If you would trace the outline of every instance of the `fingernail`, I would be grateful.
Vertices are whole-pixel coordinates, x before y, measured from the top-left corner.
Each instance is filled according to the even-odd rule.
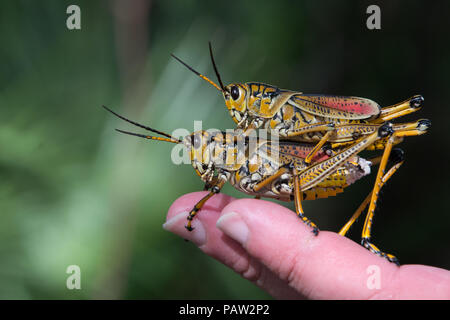
[[[238,213],[234,212],[230,212],[223,215],[218,219],[216,224],[217,228],[233,239],[238,242],[242,245],[245,245],[248,239],[249,230],[245,222]]]
[[[198,246],[203,246],[206,242],[206,232],[204,227],[202,223],[197,219],[192,220],[192,226],[195,230],[189,231],[184,227],[187,223],[187,217],[189,213],[187,212],[183,212],[176,215],[168,220],[163,224],[163,228],[168,231],[178,235],[183,238],[192,242]]]

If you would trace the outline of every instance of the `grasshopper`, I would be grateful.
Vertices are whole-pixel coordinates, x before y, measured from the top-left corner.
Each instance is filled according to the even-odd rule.
[[[244,130],[244,135],[248,135],[251,130],[261,128],[269,129],[284,139],[315,143],[315,146],[305,158],[306,163],[311,163],[316,153],[324,146],[335,148],[352,143],[362,136],[367,136],[372,134],[388,121],[416,111],[420,109],[424,100],[422,96],[417,95],[397,104],[381,108],[379,104],[369,99],[351,96],[341,96],[317,94],[305,94],[301,92],[282,89],[275,86],[257,82],[239,83],[234,83],[224,86],[214,60],[211,43],[209,43],[210,56],[219,85],[195,70],[179,58],[172,54],[172,56],[190,70],[209,83],[222,93],[228,110],[237,127]],[[385,149],[386,139],[368,147],[370,149]]]
[[[294,201],[297,215],[305,223],[312,228],[313,233],[317,235],[319,231],[315,223],[305,216],[302,206],[302,201],[333,196],[364,176],[370,173],[371,162],[359,157],[358,153],[370,146],[384,139],[386,150],[381,158],[376,183],[374,189],[339,233],[345,235],[348,230],[370,201],[369,209],[363,231],[362,244],[372,252],[393,262],[399,263],[395,256],[383,252],[370,242],[370,228],[372,224],[372,218],[379,190],[403,162],[400,152],[396,149],[392,152],[392,146],[399,142],[398,137],[421,134],[429,128],[419,121],[404,128],[397,129],[389,122],[382,125],[374,132],[360,138],[350,145],[332,151],[322,148],[316,152],[311,165],[304,160],[315,146],[309,143],[300,143],[295,141],[283,140],[277,144],[270,140],[261,139],[237,133],[198,131],[192,133],[182,139],[178,139],[166,133],[127,119],[104,106],[104,108],[118,117],[134,125],[163,136],[161,137],[140,134],[117,129],[116,130],[122,133],[152,140],[164,141],[176,144],[183,144],[188,150],[192,166],[210,191],[192,209],[188,215],[186,229],[192,231],[192,220],[210,198],[219,193],[227,181],[237,189],[245,194],[261,197],[273,198],[285,201]],[[391,155],[397,155],[393,166],[385,173],[386,166]]]

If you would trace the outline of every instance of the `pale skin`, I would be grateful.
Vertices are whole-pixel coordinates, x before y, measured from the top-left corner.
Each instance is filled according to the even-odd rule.
[[[450,299],[450,271],[425,265],[403,265],[399,267],[375,255],[353,241],[336,233],[322,230],[317,237],[311,231],[292,211],[280,205],[265,200],[243,199],[239,200],[223,194],[216,195],[208,201],[193,221],[194,230],[190,232],[185,229],[187,215],[192,208],[206,193],[201,191],[182,196],[175,201],[169,210],[164,228],[194,243],[205,253],[221,262],[257,285],[277,299]],[[374,269],[379,276],[375,275]]]

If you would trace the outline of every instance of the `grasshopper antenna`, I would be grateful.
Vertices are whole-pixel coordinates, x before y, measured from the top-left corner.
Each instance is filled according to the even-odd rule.
[[[176,139],[170,135],[163,132],[149,127],[138,123],[128,119],[118,114],[107,107],[103,105],[102,107],[113,114],[119,118],[128,122],[136,126],[147,130],[161,135],[166,137],[172,140],[180,142],[182,141],[178,139]]]
[[[225,88],[223,86],[221,82],[221,87],[208,78],[197,71],[190,66],[179,58],[173,54],[171,54],[172,57],[182,64],[188,69],[192,72],[196,74],[198,76],[212,85],[218,90],[222,92],[226,92]]]
[[[213,66],[215,72],[220,85],[223,92],[225,92],[227,91],[224,86],[222,82],[221,78],[216,65],[213,54],[211,42],[209,42],[209,47],[210,55]]]
[[[155,140],[160,141],[164,141],[178,144],[179,143],[183,142],[181,141],[176,139],[170,138],[166,138],[151,136],[139,134],[131,132],[118,129],[114,129],[117,131],[121,133],[135,136],[147,139]]]

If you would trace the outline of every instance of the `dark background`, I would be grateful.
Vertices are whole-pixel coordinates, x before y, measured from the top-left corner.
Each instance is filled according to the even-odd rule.
[[[450,265],[449,242],[448,180],[450,107],[448,103],[450,66],[449,21],[450,6],[448,1],[206,1],[181,0],[161,1],[8,1],[0,3],[0,242],[0,299],[178,298],[245,299],[270,298],[266,294],[194,247],[161,228],[170,204],[181,195],[202,189],[202,183],[189,165],[175,166],[170,160],[171,145],[146,141],[116,134],[113,128],[131,129],[128,125],[106,113],[100,106],[104,104],[131,118],[169,132],[177,128],[193,129],[193,120],[203,120],[203,128],[234,128],[233,124],[217,91],[171,58],[172,51],[200,71],[214,78],[207,45],[212,41],[224,83],[258,81],[297,91],[367,97],[384,106],[396,103],[416,94],[425,96],[424,109],[405,117],[404,122],[426,117],[433,122],[427,135],[407,139],[402,145],[406,155],[406,162],[384,189],[372,230],[374,244],[395,255],[405,264],[426,264],[448,269]],[[374,174],[349,188],[339,197],[305,203],[305,211],[322,229],[338,231],[369,192],[374,179]],[[66,285],[66,267],[74,264],[81,267],[81,290],[67,290]],[[72,3],[81,7],[81,30],[68,30],[66,9]],[[381,7],[381,30],[368,30],[366,9],[372,3]],[[350,237],[359,243],[362,219],[351,230]],[[245,197],[228,185],[223,192],[239,197]]]

